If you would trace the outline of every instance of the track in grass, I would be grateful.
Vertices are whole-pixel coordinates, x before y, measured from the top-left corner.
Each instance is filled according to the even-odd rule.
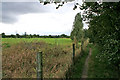
[[[88,74],[87,76],[88,70],[88,65],[89,67],[88,62],[89,61],[91,54],[91,48],[90,48],[88,57],[86,59],[84,67],[82,74],[82,78],[88,78]]]

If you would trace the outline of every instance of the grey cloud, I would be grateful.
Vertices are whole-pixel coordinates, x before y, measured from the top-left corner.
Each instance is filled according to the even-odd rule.
[[[15,23],[17,20],[17,16],[24,14],[31,13],[43,13],[48,11],[49,10],[45,9],[45,7],[41,4],[38,2],[2,2],[2,22],[5,23]]]
[[[2,2],[38,2],[40,0],[2,0]]]
[[[3,13],[5,14],[2,14],[2,22],[4,23],[11,24],[16,22],[17,20],[17,15],[15,15],[15,16],[10,14],[8,15],[7,13]]]

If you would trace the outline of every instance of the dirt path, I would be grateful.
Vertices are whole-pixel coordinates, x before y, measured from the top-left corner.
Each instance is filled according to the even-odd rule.
[[[91,54],[91,47],[89,50],[89,54],[87,58],[86,59],[83,71],[82,73],[82,77],[80,78],[87,78],[88,76],[87,77],[88,69],[88,64]]]

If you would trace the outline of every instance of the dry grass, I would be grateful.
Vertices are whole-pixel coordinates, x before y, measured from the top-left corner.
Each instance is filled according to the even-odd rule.
[[[85,51],[87,46],[89,43],[89,38],[85,40],[83,44],[83,50]]]
[[[51,45],[44,42],[38,42],[28,43],[22,42],[16,45],[13,45],[8,48],[3,49],[2,62],[3,78],[36,78],[36,54],[39,50],[43,51],[43,77],[46,78],[61,78],[65,77],[65,72],[67,71],[68,67],[71,64],[72,60],[71,62],[72,52],[72,48],[70,47],[63,48],[62,46],[58,45]]]
[[[36,53],[38,50],[38,49],[43,47],[44,45],[45,47],[45,43],[44,42],[36,43],[38,42],[34,43],[26,43],[22,42],[22,43],[17,44],[19,45],[14,45],[9,48],[7,48],[3,50],[2,61],[3,77],[9,78],[8,77],[12,78],[10,77],[15,78],[19,78],[23,77],[21,78],[30,77],[35,77],[36,73],[36,63],[35,65],[36,59]]]
[[[75,57],[79,57],[77,56],[81,55],[81,46],[79,46],[78,50],[76,47],[75,56]],[[89,43],[89,39],[86,39],[83,44],[83,50],[86,51],[87,47],[87,46]]]
[[[67,71],[68,67],[69,64],[70,66],[71,62],[72,53],[71,50],[73,49],[69,48],[65,48],[64,50],[61,46],[56,46],[58,45],[54,46],[53,48],[47,48],[44,53],[45,53],[44,57],[44,61],[43,65],[44,67],[43,68],[44,74],[42,75],[46,78],[64,78],[65,76],[65,72]]]

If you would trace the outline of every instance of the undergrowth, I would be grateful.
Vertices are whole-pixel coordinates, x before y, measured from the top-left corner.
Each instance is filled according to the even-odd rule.
[[[76,78],[81,78],[84,66],[85,62],[86,59],[89,53],[90,44],[88,44],[85,50],[83,51],[85,52],[79,53],[83,55],[79,55],[76,59],[74,63],[76,64],[72,64],[69,69],[67,73],[66,72],[66,77],[67,79]]]
[[[89,63],[88,78],[118,78],[118,72],[117,68],[113,65],[109,65],[105,58],[99,57],[99,56],[101,53],[98,47],[97,48],[97,44],[96,46],[92,45],[92,53]]]

